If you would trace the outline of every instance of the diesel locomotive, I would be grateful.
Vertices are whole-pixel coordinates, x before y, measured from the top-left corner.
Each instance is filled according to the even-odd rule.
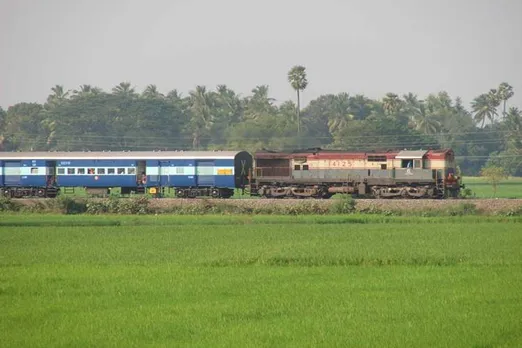
[[[295,197],[330,198],[333,194],[342,193],[375,198],[434,198],[457,197],[462,186],[456,172],[455,154],[451,149],[433,150],[398,150],[382,152],[354,152],[314,149],[305,151],[285,152],[262,151],[255,153],[254,179],[251,190],[256,195],[273,198],[280,197]]]
[[[397,150],[382,152],[358,152],[311,149],[290,152],[258,151],[252,156],[248,151],[174,151],[126,152],[0,152],[0,194],[13,198],[38,197],[55,198],[61,191],[66,193],[82,186],[88,194],[105,194],[118,187],[122,195],[151,193],[157,197],[165,196],[166,191],[173,192],[177,198],[194,198],[198,197],[231,198],[237,189],[248,195],[269,198],[304,198],[327,199],[338,193],[363,197],[386,198],[434,198],[457,197],[462,186],[457,175],[454,154],[451,149],[435,150]]]

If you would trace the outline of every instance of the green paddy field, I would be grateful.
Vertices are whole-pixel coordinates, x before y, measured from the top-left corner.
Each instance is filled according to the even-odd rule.
[[[522,347],[522,219],[518,217],[472,216],[430,218],[369,215],[320,216],[71,216],[1,214],[0,219],[0,347],[176,347]]]
[[[522,198],[522,178],[518,177],[511,177],[502,181],[498,184],[496,196],[492,186],[485,178],[481,177],[463,177],[463,182],[466,186],[466,188],[470,188],[472,191],[472,197],[481,198],[515,198],[519,199]]]

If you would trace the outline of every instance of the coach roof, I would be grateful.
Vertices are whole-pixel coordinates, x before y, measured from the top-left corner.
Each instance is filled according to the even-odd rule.
[[[0,152],[0,160],[67,160],[82,159],[103,160],[126,159],[146,160],[163,159],[233,159],[238,154],[245,151],[127,151],[117,151],[79,152]]]

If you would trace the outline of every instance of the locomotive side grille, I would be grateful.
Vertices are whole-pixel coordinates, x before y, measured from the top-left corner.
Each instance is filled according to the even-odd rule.
[[[286,167],[257,167],[256,170],[256,177],[289,177],[290,175],[290,168]]]

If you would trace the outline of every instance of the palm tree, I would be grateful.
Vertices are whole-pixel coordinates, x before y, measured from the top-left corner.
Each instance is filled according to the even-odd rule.
[[[419,111],[418,110],[420,102],[417,95],[410,92],[411,93],[405,94],[403,95],[404,105],[404,110],[408,116],[409,120],[409,124],[415,123],[414,118],[415,114]]]
[[[444,110],[446,111],[452,108],[452,100],[448,93],[446,91],[442,91],[437,94],[438,95],[433,95],[433,97],[432,101],[437,110]]]
[[[485,124],[485,121],[489,119],[492,123],[497,115],[496,106],[495,105],[496,103],[491,93],[487,94],[482,94],[477,97],[473,100],[471,104],[474,115],[474,119],[476,123],[481,123],[481,128],[483,128]]]
[[[438,132],[441,126],[440,122],[436,120],[435,115],[426,106],[424,101],[419,101],[418,107],[412,110],[414,111],[413,118],[414,123],[417,130],[421,131],[425,134],[434,134]]]
[[[511,107],[506,114],[505,125],[504,125],[507,131],[507,140],[513,144],[515,148],[519,148],[521,144],[522,140],[522,111],[515,107]]]
[[[259,119],[261,115],[267,115],[274,114],[276,110],[272,103],[276,100],[267,96],[269,88],[267,85],[260,85],[255,87],[252,91],[253,95],[245,99],[246,107],[247,109],[245,115],[247,118],[254,119]]]
[[[217,86],[217,98],[220,103],[221,104],[229,109],[229,113],[235,111],[238,105],[238,101],[239,101],[234,91],[230,90],[226,85],[222,84]]]
[[[149,84],[145,89],[143,93],[142,92],[142,97],[148,99],[157,99],[163,97],[163,94],[162,94],[158,91],[157,86],[153,84]]]
[[[332,106],[332,112],[328,116],[328,128],[331,135],[341,130],[347,126],[348,122],[354,118],[351,107],[351,101],[349,95],[346,93],[341,93],[333,97]]]
[[[78,90],[74,90],[73,92],[75,95],[79,95],[86,94],[90,93],[92,88],[91,85],[85,84],[82,85],[81,84]]]
[[[134,88],[132,88],[130,83],[128,82],[122,82],[116,86],[112,89],[113,94],[123,96],[132,96],[136,93],[135,92]]]
[[[189,108],[191,116],[190,122],[190,126],[193,132],[193,147],[197,149],[201,144],[201,136],[205,130],[209,130],[213,122],[213,118],[211,112],[211,102],[210,97],[206,90],[206,86],[196,86],[196,90],[189,92],[189,100],[190,104]]]
[[[373,106],[371,100],[363,95],[359,94],[351,98],[351,109],[356,120],[363,120],[371,114]]]
[[[97,95],[101,93],[102,92],[101,88],[97,87],[91,87],[93,86],[86,84],[82,84],[84,85],[80,85],[79,89],[73,91],[73,97],[75,98],[82,97],[90,95]]]
[[[490,89],[489,93],[487,94],[491,104],[493,106],[497,109],[500,105],[501,100],[499,95],[499,91],[496,89]]]
[[[499,85],[498,92],[498,97],[503,103],[503,116],[506,117],[506,106],[507,100],[511,98],[514,94],[513,87],[508,84],[509,83],[503,82]]]
[[[306,76],[306,68],[303,66],[295,66],[288,72],[288,80],[295,91],[296,89],[297,97],[297,119],[298,137],[300,134],[300,91],[305,89],[307,87],[308,83]]]
[[[171,99],[177,100],[182,99],[182,94],[176,89],[172,89],[174,90],[169,91],[166,98]]]
[[[230,121],[237,122],[242,114],[243,107],[243,103],[233,90],[229,89],[226,85],[217,85],[217,91],[216,96],[217,108],[222,116],[226,116],[226,119]]]
[[[417,106],[419,102],[418,97],[417,95],[410,92],[408,94],[404,94],[403,97],[404,103],[405,101],[406,106]]]
[[[396,113],[400,110],[402,105],[402,101],[397,94],[391,93],[387,93],[385,97],[383,99],[383,108],[386,114],[388,115],[392,115]]]
[[[253,100],[261,101],[265,104],[271,106],[272,104],[275,100],[274,98],[270,98],[268,95],[269,88],[268,85],[259,85],[252,89],[253,96],[250,98]]]
[[[69,94],[69,91],[65,91],[62,85],[55,85],[55,86],[51,88],[51,89],[53,93],[49,95],[47,99],[47,103],[51,106],[57,106],[63,103],[67,98]]]

